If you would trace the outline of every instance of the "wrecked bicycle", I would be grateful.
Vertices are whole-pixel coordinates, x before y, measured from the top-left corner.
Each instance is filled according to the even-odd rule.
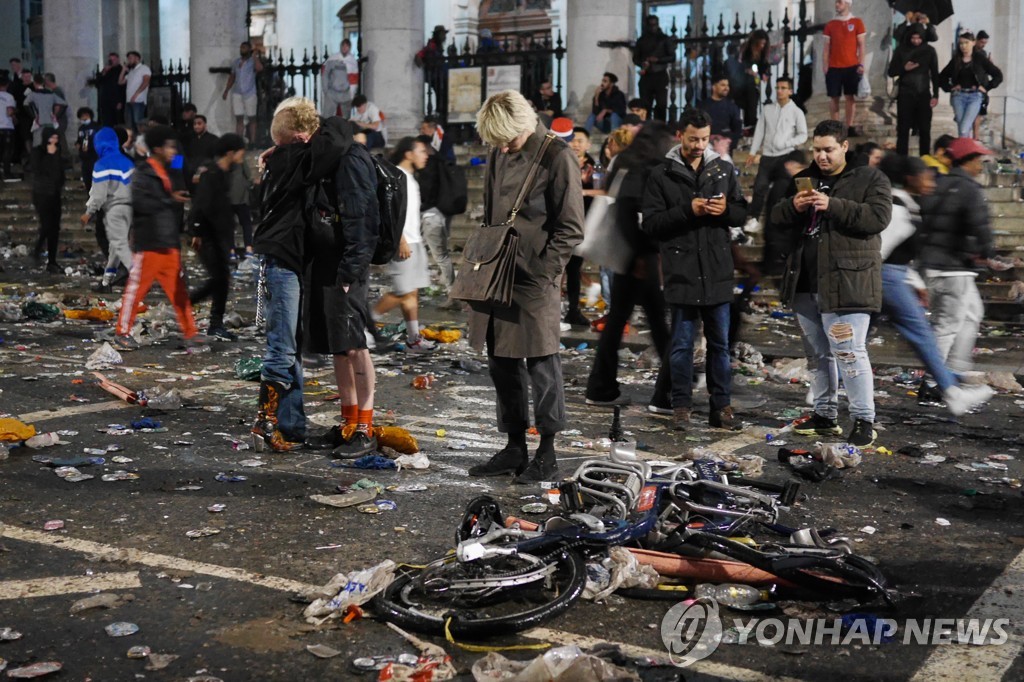
[[[394,581],[374,599],[375,610],[386,620],[416,631],[477,639],[527,630],[566,612],[582,595],[587,582],[587,562],[606,556],[610,547],[621,546],[665,559],[711,563],[717,568],[732,564],[748,567],[793,595],[832,599],[851,598],[866,602],[879,596],[891,604],[886,578],[874,564],[854,554],[841,541],[827,541],[811,529],[795,530],[778,524],[779,510],[796,499],[796,483],[779,486],[756,483],[767,491],[722,480],[701,480],[699,472],[674,462],[656,467],[614,447],[610,458],[587,460],[558,488],[562,512],[539,524],[503,515],[497,501],[487,495],[471,500],[456,533],[456,549],[424,565],[401,565]],[[788,536],[782,541],[753,546],[747,540],[730,537],[755,526]]]

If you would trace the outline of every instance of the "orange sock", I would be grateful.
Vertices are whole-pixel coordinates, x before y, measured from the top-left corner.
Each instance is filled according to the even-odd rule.
[[[372,427],[373,409],[366,410],[358,409],[357,426],[357,430],[365,433],[368,435],[372,435]]]
[[[357,423],[358,415],[358,405],[353,404],[351,405],[342,405],[341,410],[344,422],[343,426],[355,425]]]

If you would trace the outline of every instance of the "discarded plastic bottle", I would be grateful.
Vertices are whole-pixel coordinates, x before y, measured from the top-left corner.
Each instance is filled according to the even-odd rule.
[[[695,589],[695,597],[700,598],[714,598],[718,604],[728,606],[747,606],[769,598],[769,592],[752,586],[739,584],[723,584],[719,585],[707,584],[698,584]]]
[[[423,374],[415,377],[412,382],[412,386],[416,389],[423,390],[430,389],[436,380],[435,376],[431,374]]]

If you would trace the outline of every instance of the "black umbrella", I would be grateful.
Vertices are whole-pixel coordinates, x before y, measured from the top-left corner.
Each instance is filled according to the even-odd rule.
[[[898,12],[905,13],[909,11],[920,12],[924,12],[928,17],[931,24],[938,25],[954,14],[953,5],[952,0],[896,0],[893,6]]]

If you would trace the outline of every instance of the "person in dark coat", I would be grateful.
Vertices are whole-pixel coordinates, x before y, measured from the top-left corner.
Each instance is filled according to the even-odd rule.
[[[644,19],[644,29],[633,50],[633,63],[640,68],[639,95],[651,108],[653,119],[666,121],[667,91],[669,83],[668,70],[675,61],[675,46],[670,38],[661,30],[658,17],[651,14]]]
[[[244,163],[245,141],[240,135],[229,133],[221,137],[215,160],[200,177],[193,200],[189,229],[192,239],[192,248],[197,251],[208,273],[208,280],[189,295],[192,306],[209,297],[212,301],[207,335],[228,341],[236,341],[238,337],[224,328],[224,316],[231,283],[230,257],[234,240],[234,217],[231,203],[225,200],[229,191],[229,175],[233,167]]]
[[[939,82],[938,58],[935,49],[925,42],[926,33],[923,24],[910,24],[902,43],[896,50],[890,62],[889,76],[899,79],[899,93],[897,99],[897,153],[906,156],[909,152],[909,138],[911,129],[916,129],[919,135],[920,155],[927,155],[931,150],[931,133],[932,111],[938,102]]]
[[[111,52],[108,56],[107,63],[95,79],[97,90],[99,121],[103,126],[110,127],[124,123],[124,108],[126,97],[126,86],[120,82],[126,69],[117,53]]]
[[[813,164],[794,178],[786,197],[772,208],[771,220],[787,233],[789,254],[781,292],[782,301],[793,308],[804,335],[814,399],[814,414],[796,433],[826,438],[842,435],[852,444],[863,448],[873,443],[876,436],[873,426],[875,416],[872,369],[866,346],[871,314],[880,310],[882,305],[881,232],[890,224],[892,208],[891,188],[888,179],[874,166],[852,167],[846,163],[847,131],[840,121],[826,120],[818,124],[813,131]],[[854,424],[846,434],[838,423],[838,391],[841,371]]]
[[[627,101],[623,92],[617,88],[618,77],[610,72],[604,72],[600,85],[596,90],[592,102],[592,110],[584,125],[588,132],[595,127],[605,133],[610,133],[621,125],[626,114],[626,108]]]
[[[573,248],[582,240],[583,202],[578,163],[575,154],[562,142],[552,138],[540,162],[538,173],[514,222],[519,238],[512,306],[503,309],[473,303],[469,319],[469,343],[480,351],[486,344],[490,374],[496,390],[498,430],[508,435],[508,444],[487,462],[470,468],[472,476],[516,475],[519,482],[536,482],[551,479],[557,472],[553,438],[566,424],[562,374],[559,356],[560,280]],[[503,91],[490,96],[477,114],[477,129],[482,139],[493,148],[489,155],[485,185],[485,223],[492,225],[506,222],[531,165],[549,134],[539,123],[531,104],[516,91]],[[532,384],[535,424],[542,438],[533,460],[528,463],[526,432],[529,425],[528,384]]]
[[[665,302],[661,287],[661,276],[658,257],[658,243],[640,229],[639,217],[644,190],[652,171],[664,163],[665,156],[672,146],[672,135],[663,123],[651,122],[643,127],[629,147],[618,156],[608,180],[608,187],[617,187],[614,209],[623,244],[634,255],[628,272],[615,273],[612,280],[610,310],[598,344],[593,366],[587,381],[586,402],[592,405],[611,405],[625,403],[617,378],[618,354],[624,330],[637,303],[642,306],[651,327],[651,340],[660,357],[666,357],[670,336],[665,320]],[[656,413],[671,412],[670,396],[666,395],[669,381],[664,383],[660,396],[658,384],[648,410]]]
[[[710,150],[711,118],[701,109],[688,109],[678,123],[680,144],[670,150],[664,163],[651,173],[643,199],[643,231],[659,242],[665,298],[672,308],[672,338],[670,355],[672,386],[672,405],[677,428],[686,428],[690,420],[692,404],[693,352],[698,320],[702,320],[707,341],[707,377],[710,400],[709,424],[714,427],[733,429],[739,427],[731,406],[731,370],[728,346],[730,310],[734,284],[734,267],[729,227],[744,225],[747,202],[740,191],[734,167]]]
[[[730,78],[723,73],[713,79],[711,96],[698,102],[697,107],[710,115],[712,134],[728,138],[730,142],[730,149],[736,149],[739,141],[743,134],[744,121],[742,111],[735,101],[730,97]]]
[[[33,203],[39,218],[39,233],[33,253],[37,263],[40,259],[45,246],[47,253],[46,271],[55,274],[63,272],[57,262],[62,205],[61,200],[61,193],[64,183],[64,170],[59,150],[60,136],[56,129],[46,125],[41,132],[42,143],[32,149],[32,193]]]

